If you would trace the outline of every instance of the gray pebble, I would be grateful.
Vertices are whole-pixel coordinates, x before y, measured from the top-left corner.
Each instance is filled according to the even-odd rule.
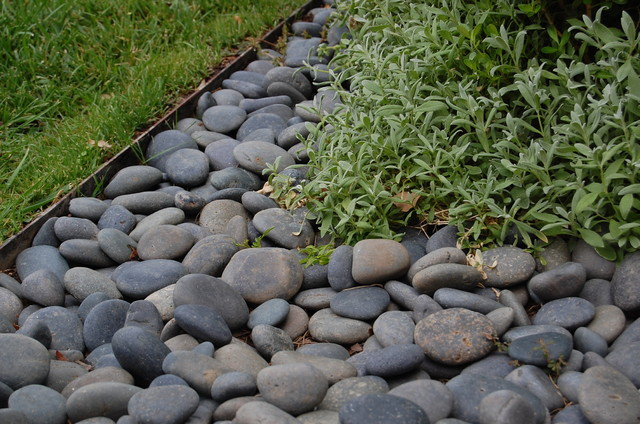
[[[185,422],[190,415],[195,412],[199,402],[199,397],[196,391],[189,387],[181,386],[164,386],[151,388],[138,392],[132,396],[128,404],[128,412],[138,423],[159,424],[177,424]]]
[[[580,293],[586,281],[586,272],[585,268],[582,264],[574,262],[566,262],[548,271],[543,272],[532,277],[528,283],[529,290],[539,299],[544,302],[565,297],[576,296]]]
[[[463,308],[484,314],[491,312],[503,307],[500,303],[479,295],[452,288],[440,288],[433,294],[433,299],[446,309],[451,308]]]
[[[487,250],[482,253],[483,265],[483,270],[487,276],[487,280],[482,283],[487,287],[506,288],[526,281],[533,275],[536,266],[534,258],[530,254],[519,248],[511,246],[505,246]]]
[[[399,344],[410,344],[414,342],[414,338],[415,324],[409,315],[404,312],[398,311],[388,311],[380,315],[373,323],[373,331],[377,339],[383,347]]]
[[[330,304],[332,311],[338,315],[348,318],[352,318],[365,321],[376,319],[379,315],[385,311],[390,301],[390,296],[383,288],[377,287],[357,287],[350,290],[346,290],[339,293],[332,298]]]
[[[477,283],[483,282],[482,274],[473,267],[455,263],[443,263],[430,266],[418,272],[412,279],[412,284],[419,292],[431,295],[440,288],[448,287],[463,290],[470,290],[475,287]]]
[[[136,227],[137,221],[134,215],[124,207],[119,205],[112,205],[103,213],[99,220],[97,225],[100,230],[105,229],[115,229],[127,234],[128,234]]]
[[[69,206],[69,211],[74,217],[85,218],[95,222],[96,223],[109,206],[107,203],[99,199],[91,197],[78,197],[71,199]]]
[[[193,149],[197,150],[198,146],[191,136],[181,131],[175,130],[166,130],[154,136],[146,151],[146,156],[148,164],[158,169],[163,172],[166,172],[166,166],[167,160],[172,153],[178,150],[185,149]]]
[[[139,257],[144,260],[159,259],[174,259],[178,260],[184,257],[194,244],[195,240],[190,232],[174,225],[160,225],[150,229],[143,234],[138,243],[137,250]]]
[[[67,416],[66,407],[66,399],[58,392],[48,387],[35,384],[23,387],[13,392],[9,398],[8,403],[9,408],[22,412],[30,423],[49,424],[65,424]]]
[[[350,377],[342,380],[332,385],[328,390],[324,398],[318,407],[318,409],[338,412],[343,404],[351,399],[367,394],[386,394],[389,390],[389,386],[383,378],[376,376],[364,376],[362,377]]]
[[[478,409],[478,422],[481,424],[507,424],[515,422],[530,424],[535,423],[533,407],[519,394],[510,390],[499,390],[489,394],[481,400]]]
[[[208,156],[199,150],[189,149],[181,149],[171,154],[166,160],[165,167],[168,177],[171,182],[184,188],[196,187],[205,183],[208,177],[209,169],[209,161]]]
[[[119,196],[129,194],[147,191],[156,187],[162,180],[162,171],[152,166],[138,165],[123,168],[114,176],[104,189],[104,193],[107,198],[114,199]]]
[[[55,234],[54,227],[56,220],[57,222],[58,217],[53,217],[46,220],[45,222],[40,228],[34,237],[31,246],[49,245],[50,246],[57,247],[60,242],[57,238]]]
[[[236,146],[240,144],[238,141],[231,139],[225,139],[209,144],[205,149],[205,153],[209,158],[211,169],[216,170],[226,169],[225,168],[238,166],[238,163],[233,155],[233,151]]]
[[[627,255],[616,269],[611,281],[611,291],[613,303],[625,312],[632,312],[640,309],[640,279],[637,277],[640,273],[640,252],[636,252]]]
[[[595,248],[589,245],[583,239],[578,239],[574,247],[571,255],[572,261],[582,264],[586,270],[586,279],[598,279],[611,280],[616,269],[616,263],[605,259],[596,252]]]
[[[593,318],[595,314],[595,308],[591,303],[581,298],[575,297],[568,297],[551,301],[543,305],[533,318],[532,323],[536,325],[555,325],[563,327],[570,331],[572,331],[581,326],[587,325]]]
[[[127,406],[129,401],[133,395],[142,390],[141,388],[132,385],[119,382],[104,381],[90,384],[78,388],[68,397],[66,405],[68,418],[74,422],[96,417],[105,417],[116,420],[127,414]]]
[[[504,378],[505,380],[516,384],[528,390],[541,400],[548,410],[554,410],[564,406],[562,395],[542,369],[532,365],[524,365],[517,368]]]
[[[593,424],[618,423],[636,423],[640,414],[640,394],[634,385],[622,374],[607,367],[592,367],[585,372],[578,390],[579,405],[585,415]]]
[[[46,348],[35,340],[26,336],[18,334],[0,334],[0,381],[14,390],[33,384],[40,384],[44,382],[48,374],[50,367],[50,361],[49,354]]]
[[[120,195],[113,200],[112,205],[120,205],[124,207],[134,214],[151,214],[164,208],[173,207],[175,202],[174,199],[175,195],[158,191],[147,191],[130,194]]]
[[[211,389],[211,396],[213,400],[221,403],[233,398],[244,396],[253,396],[257,390],[256,378],[250,374],[238,371],[234,371],[220,375],[213,383]]]

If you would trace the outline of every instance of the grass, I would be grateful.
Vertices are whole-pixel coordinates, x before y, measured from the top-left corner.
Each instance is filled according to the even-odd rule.
[[[194,89],[232,48],[248,37],[256,37],[303,4],[304,0],[190,0],[167,2],[128,0],[113,2],[54,0],[3,2],[0,6],[0,213],[0,242],[16,233],[41,210],[89,175],[107,159],[129,144],[136,131],[153,121],[185,93]]]

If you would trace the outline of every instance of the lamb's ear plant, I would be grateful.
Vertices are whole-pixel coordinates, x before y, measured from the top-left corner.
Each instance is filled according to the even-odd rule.
[[[322,235],[331,232],[349,244],[367,237],[399,238],[398,229],[410,222],[432,223],[446,221],[458,227],[463,248],[500,245],[513,235],[528,246],[539,248],[552,236],[572,235],[581,237],[607,259],[640,248],[640,39],[633,16],[638,17],[638,5],[622,0],[610,10],[595,7],[605,2],[557,10],[549,0],[518,5],[509,0],[436,0],[418,3],[395,0],[374,3],[361,0],[340,3],[339,10],[351,18],[352,39],[343,38],[332,63],[339,69],[332,84],[346,106],[323,120],[336,131],[314,136],[319,150],[310,155],[310,182],[302,188],[307,204],[317,217]],[[408,193],[420,200],[408,210],[397,205]]]

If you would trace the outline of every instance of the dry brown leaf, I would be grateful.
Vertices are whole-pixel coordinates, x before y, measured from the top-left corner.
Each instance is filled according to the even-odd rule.
[[[414,208],[421,197],[420,195],[403,191],[396,196],[403,200],[400,202],[394,202],[394,205],[399,208],[403,212],[407,212]]]
[[[68,360],[60,351],[56,350],[55,353],[56,360],[63,361],[68,361]]]
[[[271,194],[274,190],[274,189],[268,182],[264,184],[263,188],[257,191],[257,193],[265,195],[267,195]]]
[[[107,149],[114,147],[106,141],[104,140],[98,140],[98,141],[90,139],[88,142],[89,145],[96,146],[100,148]]]
[[[243,20],[240,16],[236,15],[235,14],[233,18],[238,24],[242,24]]]
[[[363,347],[362,344],[358,343],[356,343],[349,348],[349,355],[353,355],[355,354],[363,351]]]

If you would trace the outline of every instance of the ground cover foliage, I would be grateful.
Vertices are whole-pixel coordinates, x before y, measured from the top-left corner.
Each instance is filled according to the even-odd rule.
[[[41,209],[70,190],[111,156],[129,144],[138,129],[155,120],[185,93],[191,91],[233,47],[244,41],[245,37],[256,37],[303,4],[305,0],[189,0],[169,2],[126,0],[115,2],[99,2],[91,0],[39,0],[35,1],[2,1],[0,8],[0,168],[0,241],[15,233]]]
[[[325,232],[332,232],[349,243],[368,237],[398,237],[398,230],[408,223],[431,224],[448,222],[458,227],[464,244],[470,247],[503,243],[514,235],[532,248],[557,235],[579,235],[607,258],[640,248],[640,72],[638,6],[636,2],[472,0],[433,0],[420,2],[355,0],[339,5],[353,36],[336,49],[334,89],[338,89],[346,107],[324,120],[335,131],[315,134],[320,149],[311,156],[311,179],[301,192]]]

